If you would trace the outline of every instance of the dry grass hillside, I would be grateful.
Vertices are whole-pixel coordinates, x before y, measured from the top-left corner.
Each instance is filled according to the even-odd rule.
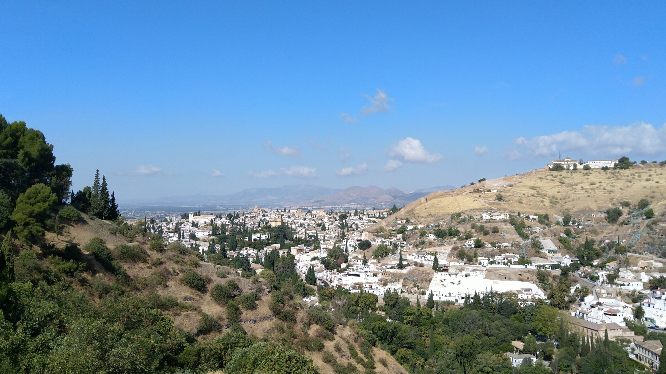
[[[448,220],[452,213],[479,213],[489,211],[535,213],[557,215],[568,213],[575,215],[587,212],[594,212],[619,206],[621,201],[628,201],[635,205],[642,197],[650,200],[656,213],[663,210],[666,199],[666,168],[649,164],[645,166],[637,166],[628,170],[618,170],[564,171],[556,172],[540,169],[517,175],[487,181],[455,190],[435,192],[408,205],[395,215],[388,218],[384,225],[397,218],[407,218],[420,223],[436,223]],[[498,193],[502,195],[503,201],[497,201]]]
[[[237,302],[241,307],[240,325],[251,335],[260,340],[267,340],[291,347],[300,353],[311,358],[321,373],[335,373],[334,368],[351,373],[364,373],[367,367],[374,367],[375,373],[407,373],[392,356],[379,348],[370,346],[361,336],[355,322],[344,323],[340,319],[332,332],[310,321],[307,315],[308,305],[288,289],[283,288],[281,293],[285,295],[284,309],[294,310],[293,319],[279,320],[271,309],[271,287],[267,280],[256,276],[251,279],[241,278],[233,268],[202,262],[195,255],[167,249],[160,253],[150,250],[148,241],[141,238],[129,244],[122,235],[113,235],[109,231],[113,224],[85,217],[81,223],[64,225],[62,235],[56,237],[54,233],[47,233],[47,241],[59,248],[71,243],[77,243],[82,249],[94,237],[102,238],[111,251],[114,259],[120,262],[131,279],[129,287],[138,296],[154,301],[157,308],[172,318],[176,326],[203,340],[213,339],[225,333],[230,327],[226,304],[213,301],[210,292],[216,284],[225,284],[230,281],[236,282],[244,295],[255,292],[259,295],[255,308],[246,308],[243,303]],[[95,285],[103,284],[112,285],[116,280],[114,276],[107,272],[84,250],[85,260],[93,270],[82,275],[86,279],[72,285],[87,290],[93,298],[100,296]],[[206,288],[202,293],[183,284],[183,274],[193,270],[206,280]],[[119,251],[119,246],[137,246],[143,248],[146,257],[140,260],[123,258]],[[202,333],[202,318],[211,317],[219,327]]]

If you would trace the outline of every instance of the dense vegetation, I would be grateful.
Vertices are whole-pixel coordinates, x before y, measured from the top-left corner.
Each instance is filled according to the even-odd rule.
[[[60,219],[74,223],[82,219],[81,212],[106,220],[119,219],[114,193],[109,194],[106,178],[97,172],[93,185],[71,196],[73,205],[68,205],[70,182],[73,170],[69,165],[54,165],[53,145],[48,144],[40,131],[27,128],[24,122],[9,123],[0,115],[0,230],[3,239],[0,254],[0,373],[148,373],[205,372],[223,369],[228,373],[280,372],[289,373],[317,373],[312,361],[291,349],[250,337],[238,324],[240,318],[227,318],[231,325],[226,333],[214,339],[203,340],[174,326],[173,320],[163,312],[190,308],[171,297],[150,293],[142,298],[137,291],[152,283],[166,285],[164,277],[157,275],[147,279],[131,279],[121,263],[145,263],[150,256],[141,245],[120,245],[111,250],[101,238],[93,238],[81,249],[75,242],[58,247],[46,240],[43,234],[48,231],[60,234]],[[162,241],[149,233],[147,221],[130,226],[120,218],[112,231],[129,239],[141,238],[142,242],[149,241],[151,250],[165,251]],[[276,289],[284,281],[296,279],[292,258],[276,256],[273,262]],[[197,272],[187,270],[181,278],[182,282],[199,291],[207,291],[207,282]],[[202,313],[197,334],[204,334],[220,329],[219,322]],[[250,293],[235,298],[244,309],[256,308],[257,293]],[[174,246],[173,253],[194,254],[186,248]],[[290,234],[283,230],[277,240],[283,243]],[[238,267],[249,268],[249,261],[237,261]],[[227,306],[227,315],[234,311],[240,317],[240,310]],[[238,291],[228,281],[232,296]],[[158,258],[150,264],[160,264]]]

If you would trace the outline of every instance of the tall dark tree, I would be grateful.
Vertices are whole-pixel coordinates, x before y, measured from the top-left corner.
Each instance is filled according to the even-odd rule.
[[[111,195],[109,202],[109,212],[107,216],[108,221],[109,220],[116,220],[120,215],[116,201],[115,196],[113,191]]]
[[[305,279],[307,284],[312,285],[316,285],[316,277],[313,266],[310,266],[306,274],[306,275]]]
[[[102,181],[99,194],[99,200],[100,208],[98,218],[104,219],[108,219],[108,214],[110,214],[110,198],[109,194],[108,187],[105,176],[102,176]]]
[[[425,306],[430,309],[433,309],[435,305],[434,303],[434,299],[433,294],[431,291],[426,302]]]
[[[104,207],[103,206],[100,198],[101,186],[99,175],[99,170],[97,169],[95,174],[94,181],[91,192],[90,207],[90,213],[94,216],[99,217],[102,215]]]
[[[439,269],[438,258],[436,254],[435,253],[434,257],[432,269],[436,271],[436,273]]]
[[[397,268],[400,269],[404,269],[405,267],[405,265],[403,263],[403,259],[401,251],[399,253],[399,261],[397,265]]]

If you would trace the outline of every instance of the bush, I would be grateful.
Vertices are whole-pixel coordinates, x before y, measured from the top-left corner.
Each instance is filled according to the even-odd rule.
[[[587,164],[586,163],[583,167],[584,168],[582,169],[586,171],[591,170],[591,166]]]
[[[616,223],[622,215],[622,210],[619,208],[611,208],[606,211],[606,219],[608,223]]]
[[[120,259],[129,262],[136,263],[140,262],[144,262],[148,259],[148,255],[147,251],[140,246],[136,245],[128,246],[130,245],[121,244],[115,249],[118,251]]]
[[[652,208],[651,208],[644,210],[644,214],[647,219],[650,219],[654,217],[655,215],[655,214]]]
[[[63,273],[68,275],[72,275],[78,272],[82,272],[86,270],[86,263],[78,261],[72,260],[64,260],[59,257],[51,257],[51,264],[59,271]]]
[[[315,351],[319,352],[323,350],[324,348],[324,344],[321,339],[317,337],[313,337],[309,338],[305,337],[307,338],[302,338],[300,341],[301,346],[303,346],[306,350],[311,351]]]
[[[220,323],[214,318],[210,316],[203,312],[200,318],[197,329],[197,334],[202,335],[206,335],[210,333],[216,331],[220,331],[221,327]]]
[[[324,363],[326,363],[330,365],[333,365],[338,362],[332,352],[325,350],[327,351],[323,351],[322,355],[322,359]]]
[[[237,304],[232,301],[230,301],[226,304],[226,308],[227,320],[230,324],[238,324],[240,321],[242,315],[242,311]]]
[[[491,230],[491,232],[495,234],[499,233],[500,229],[499,231],[499,227],[495,226],[493,226]]]
[[[334,333],[335,327],[335,322],[331,314],[319,306],[312,306],[307,312],[308,319],[313,323],[318,325],[327,330]]]
[[[195,271],[187,269],[181,278],[181,282],[185,285],[191,288],[200,292],[206,292],[206,282],[204,278],[199,274]]]
[[[645,209],[650,203],[648,200],[643,198],[643,199],[640,200],[637,205],[638,209],[641,210]]]
[[[59,211],[59,216],[64,219],[70,222],[78,222],[82,220],[82,217],[80,212],[72,206],[68,205]]]
[[[257,303],[255,302],[259,300],[259,295],[255,292],[250,292],[252,293],[245,294],[238,297],[238,302],[241,307],[246,310],[255,310],[257,307]]]
[[[232,358],[225,368],[225,372],[229,374],[273,373],[296,374],[313,374],[318,373],[317,368],[313,365],[312,360],[294,351],[283,346],[272,343],[264,342],[257,343],[247,348],[237,349],[234,353]]]

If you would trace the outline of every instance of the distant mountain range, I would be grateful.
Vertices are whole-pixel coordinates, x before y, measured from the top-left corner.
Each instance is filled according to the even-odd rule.
[[[355,186],[343,190],[311,185],[288,185],[275,188],[257,188],[247,189],[234,194],[220,195],[195,195],[153,199],[129,200],[121,203],[121,208],[139,207],[209,207],[232,208],[236,209],[251,208],[255,206],[272,208],[292,206],[309,207],[331,207],[354,206],[369,208],[374,207],[379,208],[407,204],[434,191],[456,189],[452,186],[440,186],[406,192],[393,188],[384,189],[374,186],[363,187]]]

